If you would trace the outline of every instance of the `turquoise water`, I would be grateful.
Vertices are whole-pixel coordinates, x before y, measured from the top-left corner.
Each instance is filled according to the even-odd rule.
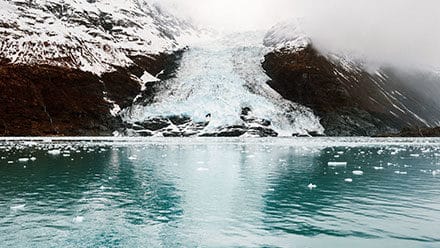
[[[0,143],[0,247],[440,247],[440,140],[340,139],[317,138],[313,139],[177,139],[69,141],[4,141]],[[339,162],[336,166],[328,162]]]

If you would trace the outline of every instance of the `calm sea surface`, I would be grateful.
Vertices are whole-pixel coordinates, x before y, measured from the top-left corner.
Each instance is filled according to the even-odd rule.
[[[346,138],[250,139],[193,139],[156,139],[74,140],[28,140],[0,141],[0,247],[440,247],[440,139],[350,139]]]

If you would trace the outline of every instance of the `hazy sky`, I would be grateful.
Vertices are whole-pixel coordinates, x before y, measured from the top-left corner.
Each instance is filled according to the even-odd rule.
[[[175,9],[181,14],[191,18],[200,24],[210,26],[220,30],[243,30],[267,28],[274,23],[282,19],[289,18],[292,16],[297,16],[301,14],[298,6],[291,0],[156,0],[156,2],[166,6],[170,6]]]
[[[281,21],[300,17],[304,18],[306,32],[312,37],[314,42],[321,50],[350,52],[363,56],[373,64],[398,64],[406,66],[419,65],[440,65],[440,0],[156,0],[156,1],[173,9],[178,13],[192,19],[196,22],[220,30],[232,31],[237,30],[265,29]]]

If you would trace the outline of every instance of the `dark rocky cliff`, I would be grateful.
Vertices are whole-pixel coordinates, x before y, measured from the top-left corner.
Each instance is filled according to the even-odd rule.
[[[170,73],[177,65],[179,56],[175,54],[161,54],[150,56],[139,56],[133,59],[136,63],[127,68],[119,68],[115,71],[98,76],[92,73],[79,70],[47,65],[29,65],[11,64],[4,60],[0,65],[0,136],[11,136],[70,135],[109,135],[123,124],[119,117],[112,116],[109,110],[113,106],[103,98],[108,97],[122,108],[130,106],[134,98],[141,92],[141,85],[134,75],[140,77],[143,72],[147,71],[154,75],[162,71],[167,71],[164,76]]]
[[[387,133],[395,133],[406,127],[431,127],[436,125],[440,115],[440,108],[430,99],[425,97],[393,74],[392,70],[384,69],[379,72],[372,74],[359,67],[347,68],[338,62],[320,54],[311,44],[304,48],[296,51],[284,50],[276,50],[266,55],[263,66],[267,73],[272,79],[269,83],[271,87],[278,91],[285,98],[312,108],[321,119],[321,123],[326,130],[326,135],[333,136],[372,136]]]

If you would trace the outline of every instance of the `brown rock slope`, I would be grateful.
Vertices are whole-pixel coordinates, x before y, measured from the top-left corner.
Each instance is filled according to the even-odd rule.
[[[321,123],[326,130],[326,134],[332,136],[372,136],[385,133],[394,133],[406,127],[430,127],[435,126],[440,118],[440,108],[435,103],[407,85],[409,84],[396,77],[391,70],[384,69],[372,74],[367,72],[361,68],[353,65],[345,65],[336,59],[334,61],[328,57],[322,55],[310,45],[305,48],[296,52],[284,50],[276,51],[267,54],[262,65],[272,80],[268,83],[285,98],[312,108],[321,119]]]
[[[100,77],[94,74],[75,69],[45,65],[27,65],[11,64],[4,60],[0,65],[0,136],[24,136],[57,135],[61,136],[92,135],[111,135],[113,131],[120,127],[122,123],[120,119],[110,114],[111,104],[103,99],[106,97],[122,107],[130,106],[135,96],[140,93],[141,86],[137,77],[141,77],[145,70],[155,75],[162,71],[172,71],[177,65],[178,56],[165,54],[152,56],[145,56],[133,58],[135,64],[129,68],[118,68],[115,72],[105,73]]]

